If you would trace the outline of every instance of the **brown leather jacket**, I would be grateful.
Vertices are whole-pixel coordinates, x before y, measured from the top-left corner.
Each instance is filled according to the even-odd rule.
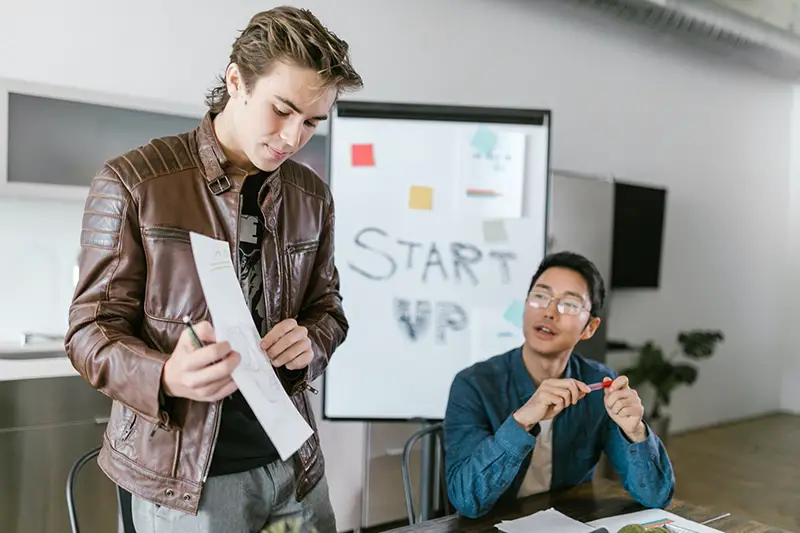
[[[114,400],[98,463],[118,486],[157,504],[195,514],[216,441],[221,405],[163,397],[160,387],[162,368],[183,330],[182,318],[187,314],[193,321],[210,320],[194,262],[188,233],[192,231],[229,242],[232,251],[238,250],[238,194],[246,174],[228,163],[216,139],[208,114],[194,132],[158,139],[107,162],[90,187],[82,223],[80,277],[71,308],[65,347],[75,369],[94,387]],[[290,159],[268,178],[269,193],[261,207],[267,227],[262,249],[268,327],[291,316],[307,327],[314,350],[313,363],[298,377],[279,371],[284,387],[315,432],[297,453],[297,498],[301,500],[325,473],[315,421],[306,395],[307,383],[322,374],[335,348],[344,341],[348,327],[341,305],[338,273],[334,263],[334,209],[330,189],[314,172]]]

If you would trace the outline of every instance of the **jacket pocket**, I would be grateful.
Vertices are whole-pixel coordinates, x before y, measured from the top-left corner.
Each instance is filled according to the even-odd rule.
[[[109,423],[107,425],[107,431],[108,439],[113,443],[115,448],[119,449],[120,446],[125,444],[129,440],[135,429],[137,421],[137,416],[135,412],[129,409],[120,403],[115,402],[112,407],[112,411]]]
[[[152,227],[150,228],[145,228],[143,232],[146,238],[153,240],[161,240],[181,242],[187,244],[191,244],[190,235],[189,231],[181,228],[173,227]]]
[[[314,252],[318,249],[319,245],[319,240],[312,240],[298,243],[289,244],[287,247],[287,252],[290,256],[307,253]]]
[[[157,226],[143,229],[143,247],[147,265],[146,286],[143,305],[146,315],[151,318],[173,322],[179,322],[187,315],[193,320],[200,320],[206,313],[205,299],[196,269],[191,246],[190,231],[183,228],[171,226]]]
[[[287,296],[287,316],[297,316],[304,303],[309,286],[314,274],[314,267],[316,259],[316,253],[319,247],[319,240],[311,240],[295,243],[291,243],[286,246],[285,261],[285,284]]]
[[[134,430],[136,424],[137,418],[137,414],[133,413],[123,426],[123,430],[117,442],[126,442]]]

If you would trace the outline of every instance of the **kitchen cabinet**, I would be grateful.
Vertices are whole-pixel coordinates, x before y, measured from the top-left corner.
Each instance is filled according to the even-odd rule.
[[[111,405],[108,398],[93,389],[79,376],[0,381],[0,531],[7,533],[70,533],[65,496],[65,489],[68,472],[78,458],[101,443]],[[76,482],[76,503],[82,533],[107,533],[117,531],[118,517],[115,485],[98,469],[95,461],[91,461],[82,470]]]
[[[187,131],[197,127],[206,109],[201,105],[193,106],[147,100],[75,89],[10,80],[0,80],[0,196],[84,201],[91,180],[106,160],[149,142],[153,138]]]

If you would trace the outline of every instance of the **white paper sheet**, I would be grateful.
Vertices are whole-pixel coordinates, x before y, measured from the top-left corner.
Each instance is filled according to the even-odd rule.
[[[495,135],[496,141],[489,150],[483,150],[470,143],[470,135],[466,136],[459,146],[458,157],[459,183],[456,207],[459,213],[487,218],[513,219],[522,217],[526,151],[526,134],[518,132],[497,131]]]
[[[667,529],[676,533],[721,533],[720,531],[683,518],[677,515],[662,510],[652,509],[621,515],[606,518],[590,522],[589,525],[596,528],[605,527],[609,533],[617,533],[622,527],[632,524],[638,524],[642,525],[649,524],[655,526],[656,523],[662,523],[665,519],[667,522]]]
[[[594,530],[593,528],[583,523],[573,519],[554,509],[550,508],[519,519],[508,521],[504,521],[494,527],[505,533],[588,533]]]
[[[504,316],[504,308],[481,308],[472,311],[470,330],[471,336],[471,363],[476,363],[506,352],[507,351],[520,346],[524,343],[524,336],[521,330],[507,321]]]
[[[284,462],[291,457],[314,432],[299,412],[285,391],[266,355],[259,345],[261,337],[254,323],[236,276],[228,243],[191,232],[190,236],[195,263],[214,326],[217,341],[229,341],[233,350],[241,354],[242,361],[231,375]]]

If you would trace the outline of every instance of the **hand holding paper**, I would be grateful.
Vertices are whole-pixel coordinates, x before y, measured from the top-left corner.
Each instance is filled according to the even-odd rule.
[[[268,364],[268,356],[261,346],[262,340],[248,309],[232,263],[228,242],[213,239],[191,232],[190,237],[196,266],[205,297],[214,323],[217,343],[227,341],[233,350],[241,354],[241,362],[232,373],[232,377],[283,460],[287,460],[314,433],[285,391],[272,365]],[[287,334],[297,328],[289,328],[287,323],[273,335],[286,340],[277,349],[280,355],[287,353],[287,358],[296,352],[291,349],[298,343],[292,342],[296,335],[277,335],[285,330]]]
[[[209,323],[203,322],[195,326],[195,330],[200,338],[206,345],[198,349],[191,342],[188,329],[183,332],[171,356],[165,364],[162,374],[162,386],[166,396],[185,398],[202,402],[215,402],[236,391],[237,387],[231,376],[241,360],[241,355],[231,349],[230,343],[224,342],[216,343],[213,329]]]
[[[274,367],[285,367],[290,370],[297,370],[307,367],[313,359],[313,352],[307,329],[303,326],[298,325],[294,319],[287,319],[279,323],[265,335],[260,344],[261,348],[266,351]]]

